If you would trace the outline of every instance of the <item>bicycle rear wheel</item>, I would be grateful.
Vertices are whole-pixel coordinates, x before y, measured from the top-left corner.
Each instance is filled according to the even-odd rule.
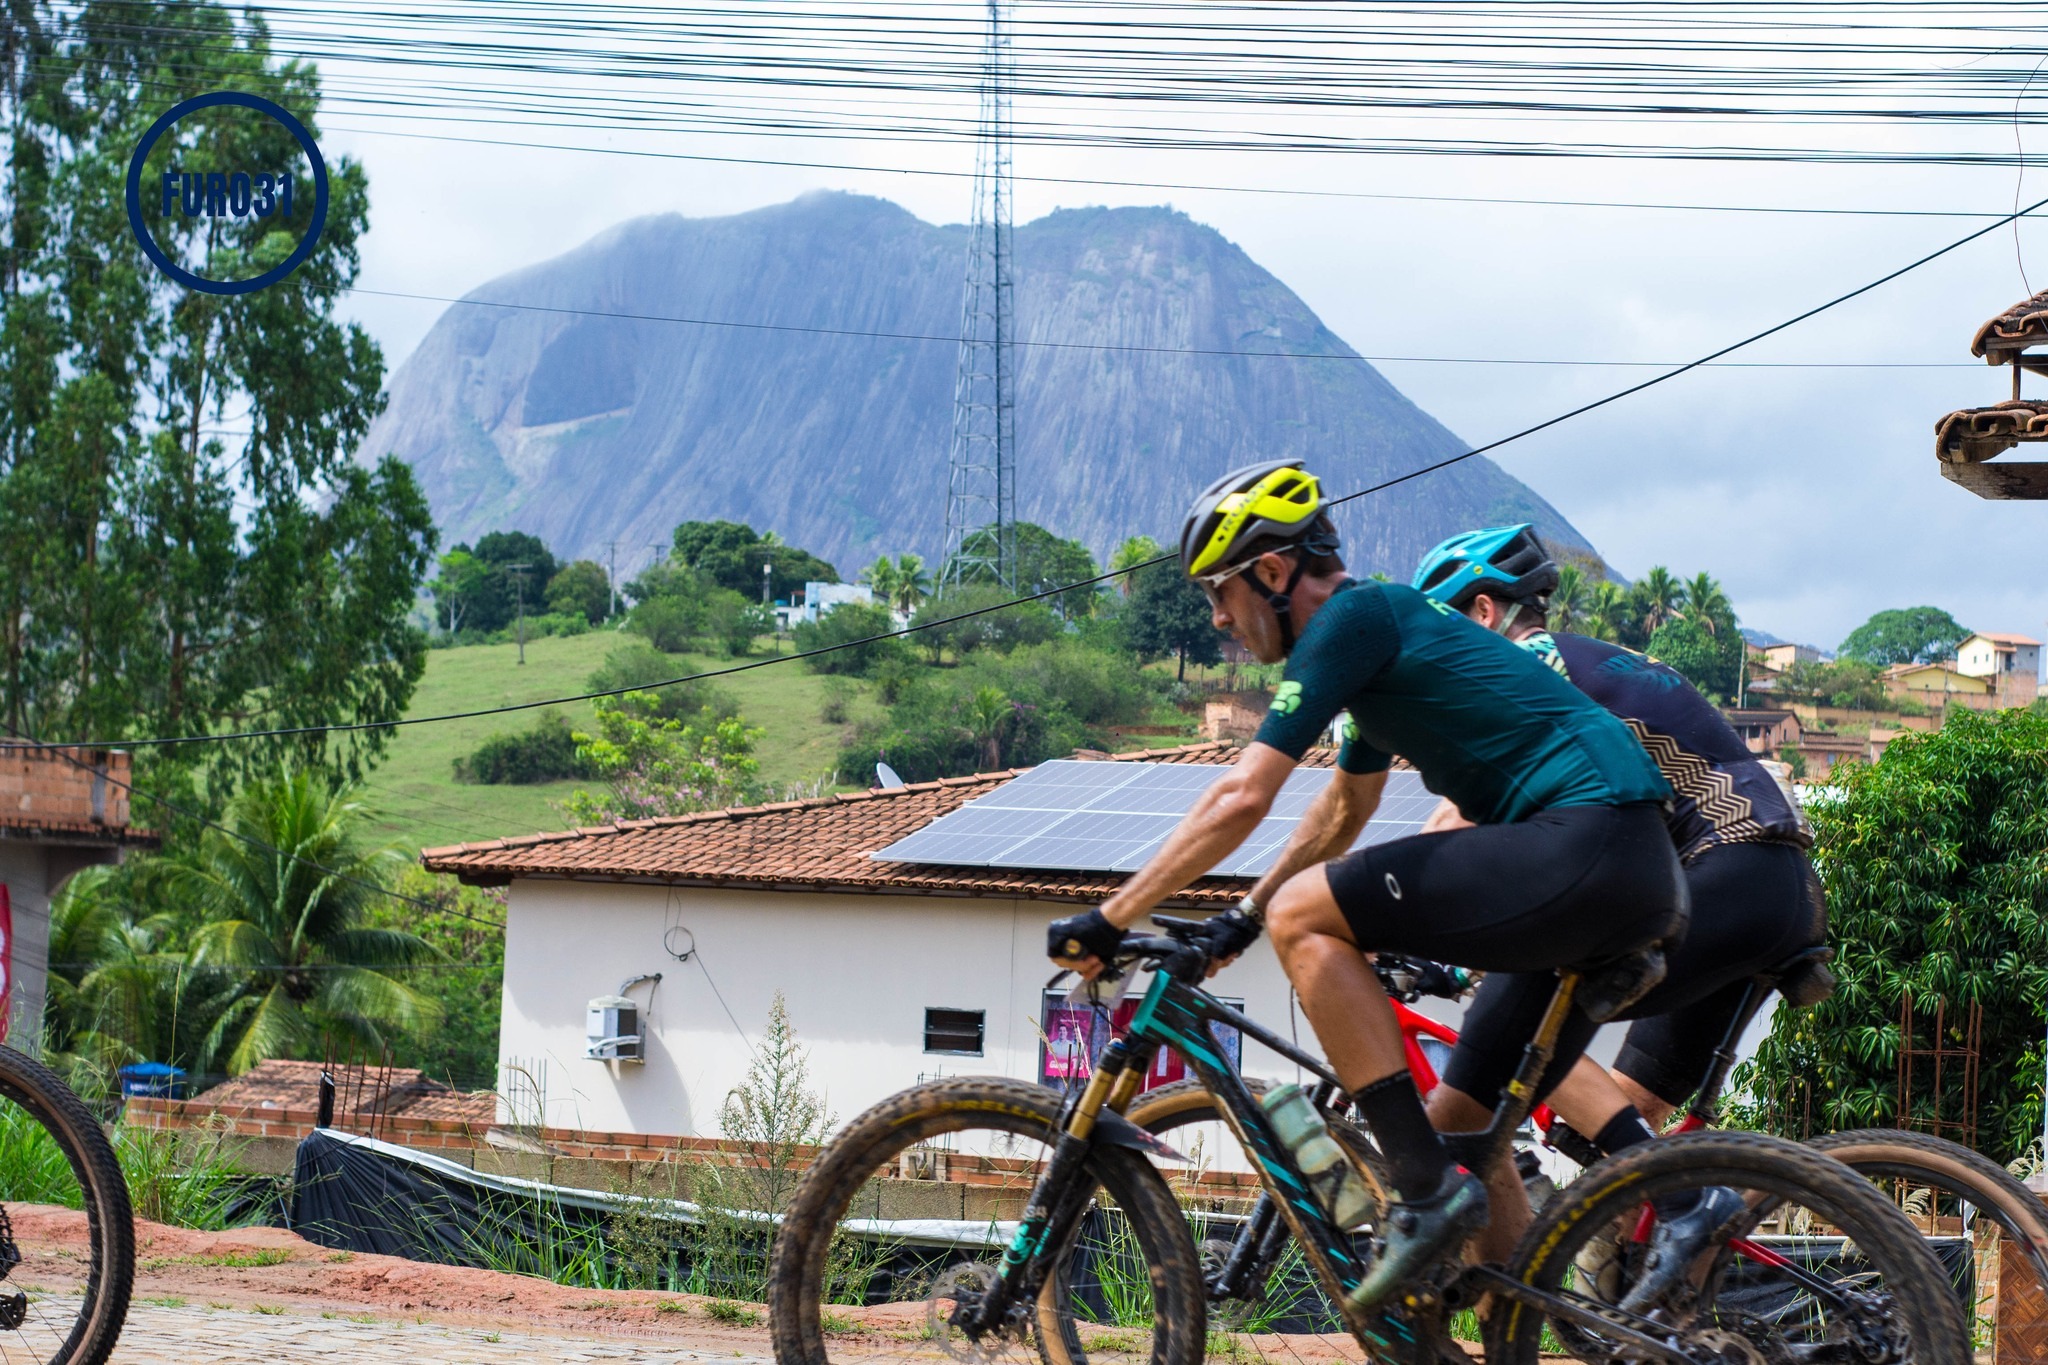
[[[126,1183],[102,1128],[74,1093],[48,1068],[16,1051],[0,1045],[0,1361],[53,1365],[101,1365],[111,1353],[125,1320],[134,1274],[134,1229]],[[27,1265],[16,1228],[54,1205],[83,1211],[88,1241],[82,1257],[66,1255]],[[79,1282],[67,1292],[46,1280],[75,1278]]]
[[[1870,1129],[1831,1134],[1806,1143],[1846,1165],[1876,1185],[1927,1236],[1959,1235],[1967,1238],[1974,1255],[1952,1262],[1952,1283],[1979,1339],[1988,1338],[1993,1326],[1979,1311],[1986,1298],[1986,1278],[1999,1274],[2009,1286],[2015,1269],[2048,1295],[2048,1208],[2016,1178],[1995,1162],[1959,1144],[1930,1135],[1894,1129]]]
[[[1027,1199],[1059,1138],[1060,1092],[1003,1077],[941,1080],[898,1094],[852,1121],[820,1153],[795,1192],[770,1255],[770,1321],[779,1365],[824,1365],[833,1359],[930,1359],[934,1349],[963,1361],[1041,1361],[1051,1365],[1201,1365],[1205,1342],[1205,1304],[1195,1253],[1171,1192],[1139,1152],[1097,1143],[1077,1181],[1098,1190],[1036,1303],[1019,1311],[1002,1334],[971,1342],[950,1320],[957,1306],[977,1299],[993,1284]]]
[[[1818,1151],[1752,1133],[1706,1132],[1659,1139],[1599,1162],[1558,1193],[1528,1229],[1506,1270],[1513,1278],[1588,1311],[1613,1312],[1643,1271],[1633,1236],[1646,1201],[1710,1186],[1732,1186],[1751,1201],[1728,1235],[1748,1238],[1757,1252],[1738,1256],[1721,1236],[1668,1291],[1624,1316],[1633,1329],[1727,1365],[1789,1365],[1822,1360],[1843,1365],[1967,1365],[1971,1358],[1965,1320],[1938,1261],[1904,1215],[1867,1182]],[[1488,1365],[1535,1365],[1546,1325],[1581,1359],[1630,1360],[1645,1358],[1621,1339],[1565,1317],[1513,1302],[1494,1312],[1488,1327]]]

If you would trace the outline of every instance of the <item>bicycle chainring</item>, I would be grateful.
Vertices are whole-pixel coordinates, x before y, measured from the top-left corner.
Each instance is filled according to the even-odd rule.
[[[1014,1342],[1021,1339],[1024,1315],[1021,1309],[1010,1314],[1010,1320],[1001,1327],[975,1338],[961,1325],[976,1318],[988,1296],[998,1289],[1002,1278],[997,1266],[983,1262],[961,1262],[947,1269],[934,1282],[926,1304],[926,1325],[929,1338],[937,1343],[946,1356],[965,1365],[986,1365],[1003,1357]]]
[[[4,1280],[22,1262],[23,1258],[14,1237],[10,1219],[4,1206],[0,1206],[0,1280]]]

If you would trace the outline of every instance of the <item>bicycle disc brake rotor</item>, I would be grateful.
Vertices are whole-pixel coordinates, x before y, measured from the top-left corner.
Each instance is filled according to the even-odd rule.
[[[1002,1282],[997,1266],[980,1262],[961,1262],[945,1270],[934,1283],[926,1305],[927,1334],[949,1358],[972,1365],[986,1365],[1004,1354],[1012,1335],[1006,1325],[987,1332],[979,1339],[971,1337],[959,1324],[978,1314],[982,1303]]]

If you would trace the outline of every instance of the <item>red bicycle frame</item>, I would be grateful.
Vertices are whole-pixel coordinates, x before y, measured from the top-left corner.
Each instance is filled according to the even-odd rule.
[[[1459,1036],[1455,1029],[1422,1015],[1396,999],[1391,1002],[1402,1033],[1404,1051],[1418,1090],[1425,1096],[1440,1083],[1440,1077],[1422,1044],[1424,1037],[1447,1046],[1455,1046]],[[1747,1239],[1733,1237],[1728,1244],[1729,1248],[1745,1258],[1779,1269],[1791,1267],[1792,1263],[1772,1250]],[[1655,1223],[1654,1209],[1645,1203],[1632,1239],[1637,1243],[1646,1242]],[[1556,1115],[1547,1105],[1540,1105],[1532,1112],[1531,1119],[1539,1133],[1547,1132]],[[1708,1126],[1697,1114],[1689,1113],[1674,1131],[1678,1133],[1695,1132]]]

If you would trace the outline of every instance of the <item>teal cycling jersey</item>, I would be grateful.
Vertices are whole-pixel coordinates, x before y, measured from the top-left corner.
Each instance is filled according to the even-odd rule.
[[[1486,824],[1517,822],[1544,808],[1669,801],[1673,790],[1624,723],[1522,648],[1408,587],[1353,580],[1341,586],[1303,629],[1256,740],[1299,759],[1341,711],[1350,714],[1337,764],[1352,774],[1382,771],[1397,753],[1416,766],[1429,790],[1453,800],[1467,819]]]

